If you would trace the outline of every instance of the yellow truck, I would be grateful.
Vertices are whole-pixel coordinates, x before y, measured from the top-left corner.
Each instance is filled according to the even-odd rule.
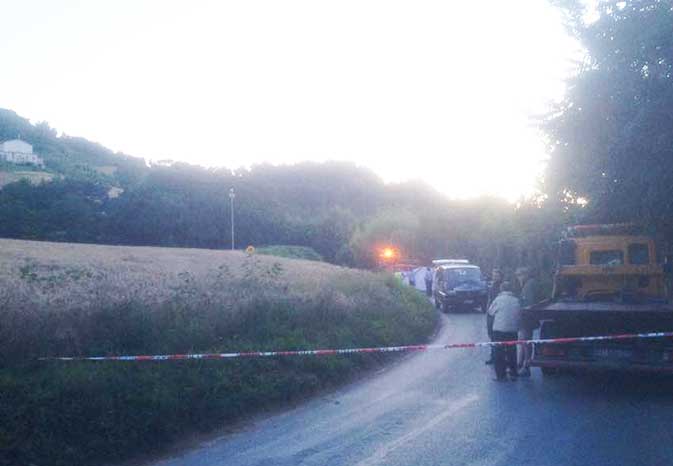
[[[610,225],[582,225],[568,228],[559,242],[557,270],[555,274],[552,299],[534,305],[524,310],[524,317],[540,324],[540,339],[668,331],[673,331],[673,308],[670,304],[668,286],[670,271],[658,256],[654,239],[641,233],[635,226],[627,224]],[[599,369],[673,371],[673,340],[665,338],[554,344],[536,344],[531,365],[541,367],[543,374],[552,374],[567,369]]]

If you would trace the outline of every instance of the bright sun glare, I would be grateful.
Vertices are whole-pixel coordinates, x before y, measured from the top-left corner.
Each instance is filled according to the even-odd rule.
[[[0,44],[3,61],[0,88],[13,90],[0,97],[0,104],[36,121],[45,119],[60,131],[92,139],[119,151],[156,160],[168,158],[211,166],[241,167],[263,162],[290,163],[306,160],[348,160],[370,168],[388,181],[423,180],[450,196],[462,198],[489,194],[514,199],[533,190],[545,158],[545,146],[531,118],[544,112],[549,101],[560,98],[576,47],[564,32],[556,11],[545,2],[348,1],[338,2],[291,1],[225,2],[118,1],[112,2],[32,1],[4,5]]]

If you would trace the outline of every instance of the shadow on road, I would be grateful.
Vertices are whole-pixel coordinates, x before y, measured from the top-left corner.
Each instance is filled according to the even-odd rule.
[[[669,374],[630,373],[616,372],[575,372],[544,379],[545,385],[554,384],[557,389],[567,391],[575,395],[593,399],[598,398],[603,399],[607,396],[614,400],[646,399],[652,401],[665,401],[673,403],[673,375]]]

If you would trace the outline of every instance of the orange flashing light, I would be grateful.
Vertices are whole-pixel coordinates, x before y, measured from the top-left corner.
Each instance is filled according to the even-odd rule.
[[[398,252],[393,248],[389,247],[386,247],[381,250],[380,257],[384,260],[389,261],[394,259],[398,256]]]

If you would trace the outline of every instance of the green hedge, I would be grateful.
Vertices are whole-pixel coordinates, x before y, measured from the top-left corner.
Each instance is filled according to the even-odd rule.
[[[323,257],[310,247],[298,246],[276,245],[274,246],[266,246],[255,249],[257,253],[265,255],[271,255],[279,257],[294,259],[300,259],[316,261],[323,261]]]

